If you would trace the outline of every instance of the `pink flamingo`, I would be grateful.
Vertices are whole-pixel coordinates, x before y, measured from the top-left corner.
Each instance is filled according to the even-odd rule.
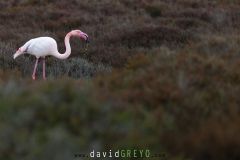
[[[79,30],[72,30],[72,31],[68,33],[65,37],[65,45],[66,49],[65,53],[62,54],[58,52],[58,49],[56,41],[53,38],[49,37],[40,37],[32,39],[27,42],[21,47],[17,50],[13,57],[14,59],[23,54],[27,53],[36,57],[36,60],[32,75],[32,79],[35,80],[36,78],[36,73],[37,67],[39,60],[40,56],[43,60],[43,77],[44,81],[46,79],[45,66],[45,56],[49,56],[50,55],[55,57],[59,59],[66,59],[70,56],[71,52],[70,39],[71,36],[77,36],[84,40],[88,43],[89,41],[88,35],[85,33]]]

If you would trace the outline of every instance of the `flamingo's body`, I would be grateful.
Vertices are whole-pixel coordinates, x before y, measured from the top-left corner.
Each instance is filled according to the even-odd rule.
[[[58,51],[57,47],[57,43],[56,42],[53,38],[49,37],[38,37],[40,38],[35,38],[30,40],[24,44],[21,48],[22,49],[29,54],[30,54],[37,57],[36,58],[44,57],[49,55],[53,55],[57,54],[54,52]]]
[[[72,36],[78,36],[88,42],[88,35],[79,30],[73,30],[66,35],[65,39],[65,43],[66,49],[65,53],[61,54],[58,51],[57,43],[56,42],[53,38],[49,37],[40,37],[32,39],[27,42],[21,47],[18,50],[14,55],[14,59],[20,55],[27,53],[32,55],[36,57],[36,61],[33,72],[32,77],[35,81],[35,77],[38,61],[40,57],[43,58],[43,79],[46,79],[45,74],[45,57],[51,55],[49,56],[53,56],[59,59],[65,59],[69,57],[71,53],[70,38]]]

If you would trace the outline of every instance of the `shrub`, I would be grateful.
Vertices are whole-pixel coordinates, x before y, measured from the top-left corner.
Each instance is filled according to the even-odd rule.
[[[165,152],[169,159],[239,159],[239,116],[240,66],[239,55],[240,47],[238,14],[239,5],[237,1],[228,2],[223,0],[212,2],[208,0],[201,1],[185,0],[178,1],[140,0],[104,0],[98,1],[78,0],[52,0],[30,1],[22,0],[16,1],[11,0],[0,3],[1,10],[0,15],[1,22],[0,27],[0,120],[0,159],[73,159],[75,153],[83,152],[88,153],[90,148],[102,151],[126,148],[150,148],[152,153]],[[27,55],[19,57],[16,61],[11,58],[15,49],[31,38],[41,36],[53,36],[59,43],[60,52],[65,49],[62,41],[65,33],[77,27],[90,35],[91,44],[87,55],[82,55],[82,45],[72,39],[73,55],[63,62],[52,57],[47,58],[47,81],[32,81],[30,77],[35,57]],[[41,65],[39,65],[38,76],[41,76]]]

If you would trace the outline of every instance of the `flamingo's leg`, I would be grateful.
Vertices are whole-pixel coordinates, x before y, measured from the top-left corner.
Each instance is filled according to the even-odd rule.
[[[35,64],[32,76],[32,79],[35,80],[36,78],[36,72],[39,58],[37,58]]]
[[[45,61],[45,57],[43,57],[43,79],[46,80],[46,76],[45,67],[46,69]]]

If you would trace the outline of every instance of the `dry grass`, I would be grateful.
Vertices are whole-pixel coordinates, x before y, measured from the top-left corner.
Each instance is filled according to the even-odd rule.
[[[0,124],[0,159],[72,159],[75,153],[87,152],[95,147],[100,150],[126,148],[149,148],[153,152],[166,152],[170,159],[178,160],[186,158],[191,159],[239,159],[240,140],[238,135],[240,128],[238,124],[239,120],[240,70],[240,40],[238,35],[240,31],[240,5],[238,1],[218,0],[214,1],[186,0],[103,0],[99,1],[79,0],[40,0],[11,0],[0,2],[0,18],[1,22],[0,27],[0,115],[1,119]],[[40,81],[32,82],[30,78],[34,57],[25,55],[15,61],[11,58],[16,49],[29,39],[38,36],[51,36],[57,40],[60,52],[64,51],[63,39],[65,34],[72,29],[80,29],[89,34],[92,41],[87,55],[83,55],[83,45],[76,39],[72,40],[73,53],[69,59],[61,61],[49,56],[47,60],[47,72],[49,80],[45,82]],[[40,66],[38,76],[42,75]]]

